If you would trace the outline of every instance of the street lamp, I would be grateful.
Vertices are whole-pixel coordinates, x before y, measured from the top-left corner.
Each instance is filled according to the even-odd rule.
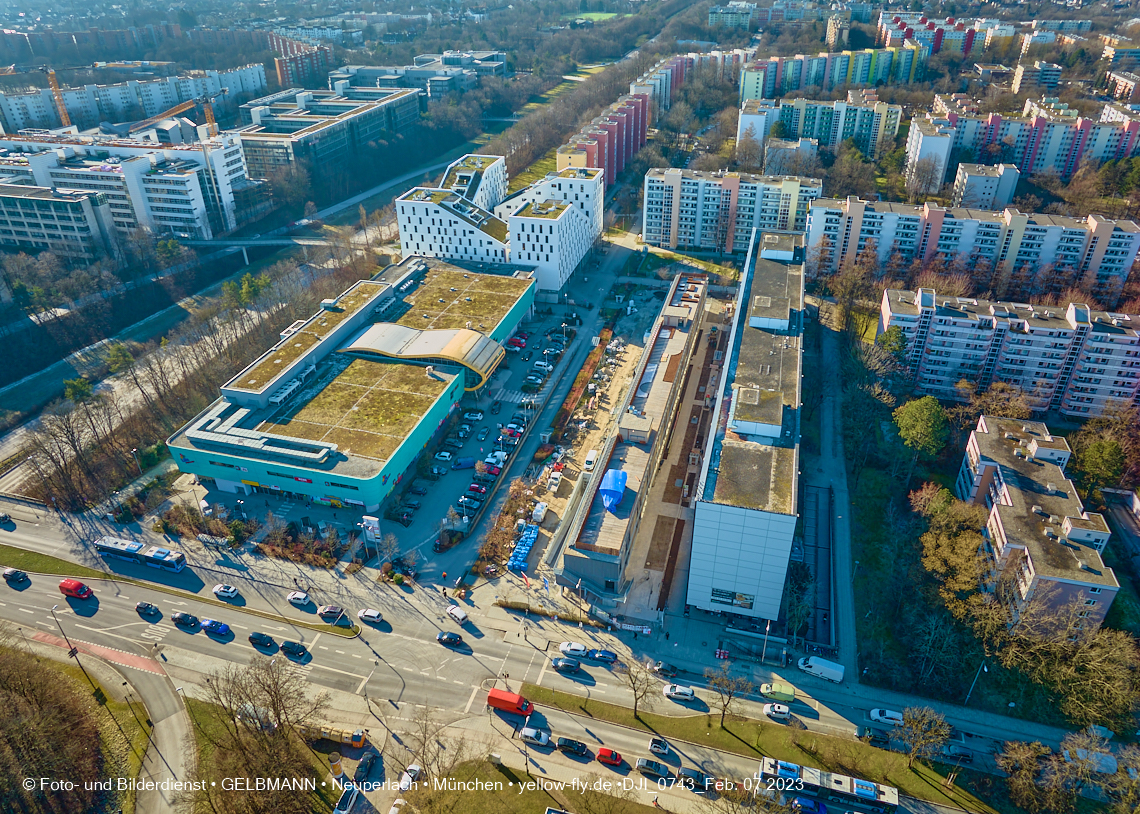
[[[964,706],[968,704],[970,698],[977,682],[982,672],[988,673],[988,667],[983,660],[979,668],[963,703]]]
[[[59,605],[54,605],[51,610],[51,613],[55,622],[69,649],[68,654],[70,658],[74,658],[86,678],[94,689],[97,687],[83,666],[78,656],[78,650],[72,645],[55,613]]]
[[[131,452],[139,471],[139,474],[142,475],[142,471],[141,464],[137,455],[138,451],[137,448],[132,448]]]
[[[563,331],[563,334],[564,344],[566,340],[566,335],[567,323],[563,322],[565,323],[560,324]]]

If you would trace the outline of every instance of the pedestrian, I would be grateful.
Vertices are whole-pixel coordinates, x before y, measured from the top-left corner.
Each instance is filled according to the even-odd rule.
[[[670,637],[670,633],[668,632],[666,632],[665,637],[667,641],[668,641]]]

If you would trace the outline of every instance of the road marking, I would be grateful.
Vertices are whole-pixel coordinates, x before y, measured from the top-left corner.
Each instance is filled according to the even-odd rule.
[[[464,709],[464,714],[470,713],[472,707],[476,697],[482,687],[473,684],[472,688],[472,692]]]
[[[543,658],[543,662],[536,684],[541,686],[544,677],[551,660]]]
[[[328,651],[328,648],[324,646],[320,646],[319,649]],[[312,649],[311,647],[310,649]]]
[[[317,632],[309,646],[310,650],[315,645],[322,635],[322,633]],[[321,649],[326,649],[328,648],[321,647]]]
[[[236,629],[245,630],[249,630],[249,628],[244,626],[235,624],[231,624],[230,627]]]
[[[34,615],[36,611],[25,608],[17,608],[22,612],[28,613]]]
[[[340,650],[335,650],[334,652],[341,655],[345,654],[344,651]]]
[[[458,685],[462,685],[465,683],[459,680],[453,680],[452,684],[453,683]]]
[[[352,657],[360,659],[362,657],[358,654],[352,654]]]

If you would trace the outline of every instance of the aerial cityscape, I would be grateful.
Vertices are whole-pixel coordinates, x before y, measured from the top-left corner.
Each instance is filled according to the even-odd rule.
[[[473,2],[11,2],[0,4],[0,723],[0,811],[24,814],[370,814],[1132,814],[1140,811],[1140,2],[1100,1],[533,0],[496,6]]]

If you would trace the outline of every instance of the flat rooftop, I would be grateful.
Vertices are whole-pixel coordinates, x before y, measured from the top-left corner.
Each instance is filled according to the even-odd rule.
[[[996,508],[1009,543],[1024,548],[1031,557],[1033,569],[1043,577],[1119,587],[1113,571],[1105,564],[1096,549],[1065,538],[1062,526],[1066,518],[1071,518],[1077,527],[1108,533],[1108,527],[1102,515],[1085,512],[1075,487],[1058,464],[1036,457],[1032,459],[1024,453],[1034,440],[1041,446],[1056,448],[1058,442],[1066,447],[1063,440],[1050,435],[1043,423],[983,416],[987,431],[974,433],[980,454],[997,465],[1006,484],[1011,505],[998,504]]]
[[[460,182],[460,173],[475,173],[481,176],[482,172],[498,160],[502,160],[501,156],[494,155],[468,154],[449,166],[441,186],[446,189],[454,189]],[[465,185],[467,197],[472,197],[478,185],[478,178],[474,178],[475,182],[473,188],[469,182]]]
[[[488,334],[492,331],[533,283],[531,279],[475,273],[447,265],[428,269],[420,285],[403,297],[408,306],[406,312],[394,320],[396,324],[419,329],[454,329],[468,327]]]
[[[572,203],[550,200],[539,202],[529,202],[514,213],[514,217],[524,217],[541,218],[555,220],[572,207]]]
[[[78,202],[97,194],[93,192],[64,190],[22,185],[0,184],[0,197],[9,198],[17,198],[47,200],[66,202]]]

